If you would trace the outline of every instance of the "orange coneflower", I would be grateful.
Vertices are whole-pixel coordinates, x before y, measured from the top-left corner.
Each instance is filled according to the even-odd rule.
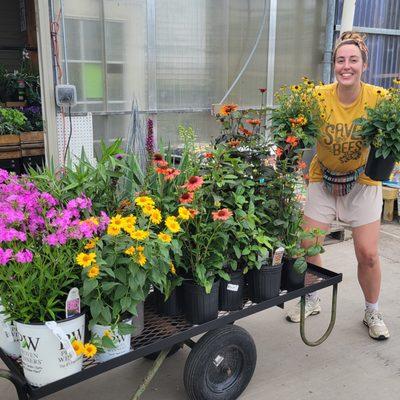
[[[254,133],[252,132],[251,131],[247,129],[242,126],[240,128],[239,126],[239,131],[243,133],[246,136],[250,136]]]
[[[168,181],[172,180],[177,176],[182,172],[178,169],[172,168],[168,168],[166,173],[163,180]]]
[[[240,145],[241,141],[237,139],[231,139],[227,144],[231,147],[238,147]]]
[[[164,175],[168,174],[168,170],[171,168],[168,168],[168,165],[159,166],[156,168],[156,172],[159,174],[163,174]]]
[[[191,219],[192,218],[194,218],[198,213],[199,215],[199,211],[196,209],[189,209]]]
[[[218,211],[212,212],[212,217],[214,221],[218,220],[225,221],[230,218],[233,214],[229,209],[225,208],[219,210]]]
[[[223,105],[220,110],[219,114],[223,116],[229,115],[232,112],[236,111],[238,109],[238,105],[234,104],[226,104],[228,105]]]
[[[198,176],[193,176],[188,179],[187,183],[182,186],[182,188],[186,188],[189,192],[191,192],[195,191],[203,185],[204,181],[202,177]]]
[[[261,124],[261,120],[259,119],[248,119],[245,121],[249,124],[254,126],[259,125]]]
[[[297,137],[293,136],[288,136],[285,141],[293,147],[296,147],[299,143],[299,139]]]
[[[191,192],[185,192],[180,196],[179,201],[182,204],[187,204],[192,202],[194,198],[194,194]]]
[[[283,149],[278,147],[276,150],[276,155],[279,157],[281,157],[283,153]]]

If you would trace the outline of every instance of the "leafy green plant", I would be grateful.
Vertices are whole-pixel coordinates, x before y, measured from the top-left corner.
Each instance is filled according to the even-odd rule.
[[[0,108],[0,135],[16,134],[20,134],[24,128],[27,120],[23,113],[17,110],[8,108]]]
[[[391,88],[386,96],[381,96],[375,108],[366,108],[366,116],[355,120],[355,124],[360,128],[358,133],[363,140],[366,146],[371,146],[375,148],[375,157],[381,157],[385,158],[392,156],[396,161],[400,161],[400,88]]]

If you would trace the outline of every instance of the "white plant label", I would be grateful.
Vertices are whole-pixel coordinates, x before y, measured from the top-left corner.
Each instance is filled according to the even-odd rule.
[[[216,367],[220,367],[219,366],[222,362],[224,359],[225,358],[220,355],[217,355],[214,360],[213,362]]]
[[[227,286],[227,290],[230,291],[237,292],[239,288],[239,285],[233,284],[228,284]]]
[[[69,292],[67,299],[65,308],[66,318],[69,318],[75,315],[76,315],[80,314],[81,310],[80,303],[80,297],[78,288],[74,287]]]
[[[55,321],[49,321],[45,323],[45,324],[60,341],[68,354],[71,358],[71,361],[75,361],[78,357],[70,341],[65,333],[59,326]]]

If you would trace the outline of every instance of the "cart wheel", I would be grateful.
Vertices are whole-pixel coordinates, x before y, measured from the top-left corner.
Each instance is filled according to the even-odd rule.
[[[199,340],[190,353],[187,359],[184,371],[184,383],[188,396],[190,400],[233,400],[238,398],[248,385],[254,372],[257,357],[255,344],[251,336],[247,331],[240,327],[232,325],[227,325],[225,327],[211,331],[206,334]]]
[[[179,351],[182,347],[182,344],[175,344],[171,349],[168,354],[167,357],[169,357],[173,355]],[[146,359],[155,361],[158,356],[160,352],[159,350],[158,352],[152,353],[145,356],[143,357]]]

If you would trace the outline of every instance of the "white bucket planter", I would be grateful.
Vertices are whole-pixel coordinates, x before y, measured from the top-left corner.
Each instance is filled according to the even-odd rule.
[[[14,324],[6,321],[7,317],[3,312],[4,308],[0,303],[0,347],[5,353],[14,358],[17,358],[21,356],[20,349],[19,338],[17,330]]]
[[[82,356],[71,355],[65,348],[58,338],[46,325],[41,323],[33,324],[27,324],[15,322],[21,340],[20,344],[23,370],[26,378],[29,384],[40,387],[68,376],[81,371],[83,358]],[[58,327],[62,329],[68,339],[74,337],[78,340],[84,341],[85,319],[85,315],[81,314],[68,319],[57,322]]]
[[[124,354],[128,353],[130,350],[131,334],[125,335],[120,335],[114,332],[112,338],[116,347],[107,349],[104,349],[104,353],[98,353],[95,355],[95,359],[100,362],[104,362]],[[103,337],[105,332],[111,330],[111,326],[107,326],[95,324],[90,332],[95,335],[101,338]],[[123,321],[127,324],[132,324],[132,318]]]

